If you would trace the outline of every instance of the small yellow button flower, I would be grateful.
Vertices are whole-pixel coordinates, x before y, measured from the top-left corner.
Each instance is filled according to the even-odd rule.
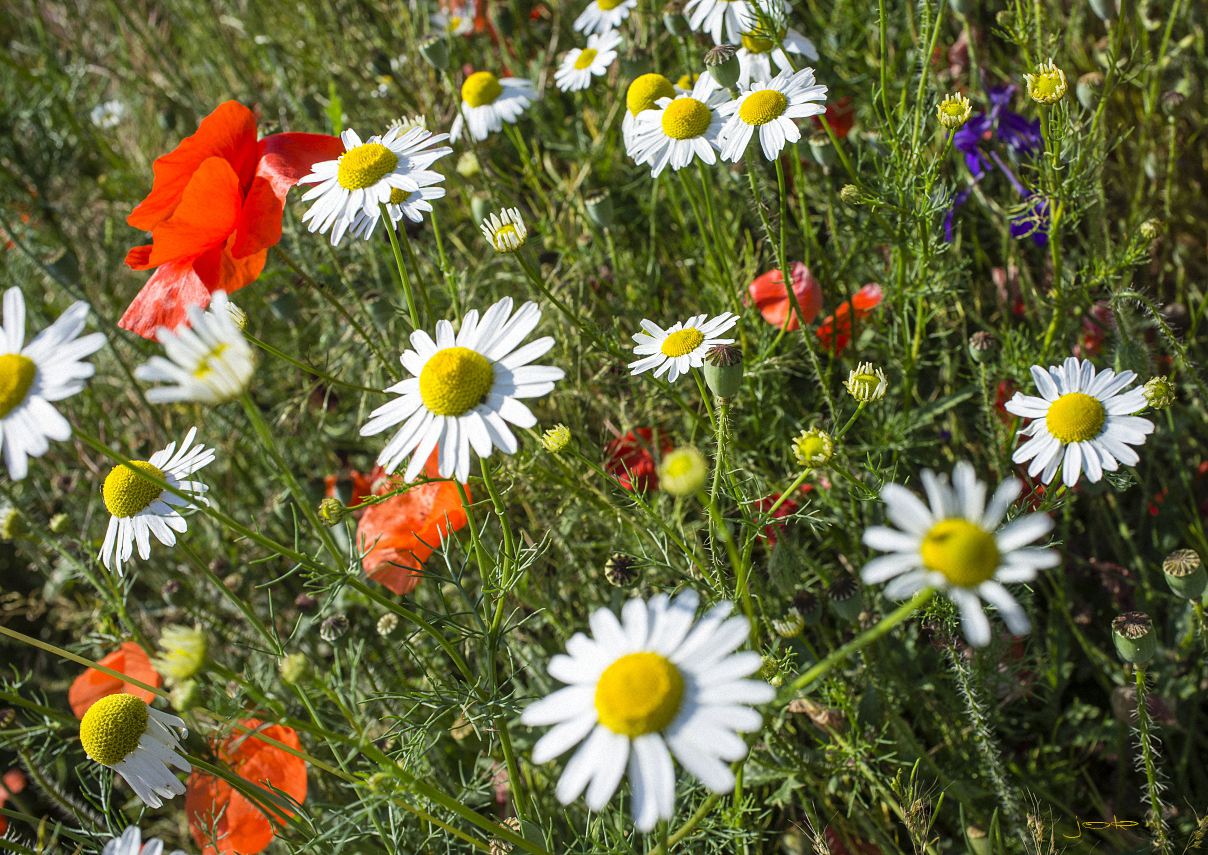
[[[1056,103],[1064,96],[1068,88],[1067,80],[1064,71],[1056,66],[1051,59],[1047,62],[1040,64],[1035,74],[1024,74],[1029,94],[1038,103],[1049,105]]]
[[[943,127],[949,130],[954,131],[962,127],[971,116],[972,106],[968,98],[961,94],[948,95],[937,107],[938,120]]]

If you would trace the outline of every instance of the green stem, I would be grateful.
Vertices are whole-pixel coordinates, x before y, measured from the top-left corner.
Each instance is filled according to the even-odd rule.
[[[1146,679],[1147,669],[1139,664],[1135,669],[1136,696],[1139,738],[1147,782],[1147,798],[1149,805],[1147,823],[1154,837],[1153,848],[1159,852],[1166,853],[1170,851],[1170,842],[1162,813],[1159,784],[1157,780],[1156,766],[1151,740],[1151,722],[1147,707],[1147,688]]]
[[[240,611],[267,643],[273,654],[279,656],[283,654],[284,650],[277,636],[269,631],[252,609],[250,604],[235,594],[210,568],[208,564],[199,556],[181,538],[177,545],[185,554],[198,571],[202,573],[222,594],[229,601]]]
[[[396,229],[391,219],[386,203],[379,203],[382,217],[390,241],[411,323],[412,329],[419,329],[419,318],[410,281],[402,255]]]
[[[114,670],[61,648],[23,634],[0,623],[0,633],[18,641],[73,662],[104,673],[124,683],[128,683],[164,699],[168,699],[168,693],[156,687],[149,685],[130,676]]]

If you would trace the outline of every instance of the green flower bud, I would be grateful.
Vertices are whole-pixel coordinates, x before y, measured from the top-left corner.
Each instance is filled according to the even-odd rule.
[[[1168,377],[1155,377],[1147,381],[1143,388],[1143,392],[1150,406],[1157,410],[1167,409],[1173,404],[1176,398],[1176,390],[1173,382]]]
[[[849,205],[856,206],[860,205],[864,198],[862,193],[856,185],[852,184],[845,184],[841,189],[839,194],[842,201]]]
[[[279,662],[279,670],[282,680],[289,684],[296,684],[306,677],[310,670],[310,661],[306,655],[299,653],[291,653],[281,658]]]
[[[1200,599],[1208,585],[1208,573],[1205,569],[1198,553],[1191,549],[1180,549],[1170,554],[1164,561],[1162,567],[1166,580],[1173,593],[1185,599]]]
[[[449,66],[449,56],[447,39],[439,35],[433,34],[423,39],[418,46],[419,51],[424,60],[437,71],[446,71]]]
[[[318,515],[323,524],[330,527],[338,524],[349,515],[350,511],[348,507],[336,497],[326,497],[320,502],[318,510]]]
[[[1080,76],[1076,84],[1076,96],[1081,105],[1088,111],[1093,111],[1097,108],[1105,76],[1099,71],[1091,71]]]
[[[829,137],[825,132],[816,132],[809,137],[809,147],[816,162],[824,169],[829,170],[835,161],[836,154]]]
[[[613,223],[614,211],[609,191],[605,189],[599,189],[586,194],[584,198],[585,207],[588,215],[595,225],[601,228],[607,228]]]
[[[569,428],[563,424],[560,423],[544,432],[541,438],[541,444],[546,451],[552,454],[556,454],[566,449],[571,439],[571,434]]]
[[[1157,641],[1150,617],[1142,612],[1132,611],[1123,614],[1114,619],[1112,624],[1113,638],[1118,655],[1124,663],[1143,666],[1153,658],[1157,648]]]

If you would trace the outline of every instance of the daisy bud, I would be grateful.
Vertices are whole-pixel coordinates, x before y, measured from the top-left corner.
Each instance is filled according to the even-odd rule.
[[[1176,390],[1172,381],[1166,377],[1155,377],[1147,381],[1143,388],[1144,395],[1150,406],[1157,410],[1169,408],[1174,402],[1176,397]]]
[[[288,684],[296,684],[308,675],[310,668],[310,662],[306,655],[299,653],[291,653],[281,658],[279,664],[279,670],[282,680]]]
[[[737,46],[724,44],[713,48],[705,54],[704,63],[716,82],[725,89],[729,89],[735,86],[741,73],[741,69],[737,54]]]
[[[672,0],[664,5],[662,12],[663,23],[668,33],[674,38],[679,38],[690,31],[689,24],[683,13],[685,5],[684,0]]]
[[[833,457],[834,447],[833,440],[827,432],[817,428],[802,431],[793,441],[792,452],[795,461],[802,469],[812,469],[826,464]]]
[[[188,679],[176,685],[169,694],[169,701],[172,707],[179,712],[186,712],[201,705],[201,693],[199,685],[196,680]]]
[[[887,378],[883,370],[879,367],[875,368],[871,363],[862,363],[849,373],[849,379],[844,383],[850,395],[859,402],[866,403],[878,401],[885,397],[887,389]]]
[[[1068,87],[1064,71],[1056,66],[1051,60],[1038,66],[1036,73],[1024,75],[1028,91],[1033,100],[1044,105],[1051,105],[1060,100],[1065,94]]]
[[[1182,598],[1196,600],[1201,598],[1208,583],[1208,573],[1205,569],[1198,553],[1191,549],[1180,549],[1170,554],[1164,561],[1162,567],[1167,582],[1173,593]]]
[[[1163,232],[1163,226],[1162,221],[1155,218],[1150,218],[1143,222],[1139,228],[1139,233],[1144,240],[1151,242],[1155,240],[1161,236]]]
[[[860,205],[863,200],[863,194],[855,184],[845,184],[841,189],[839,194],[842,201],[849,205],[856,206]]]
[[[634,557],[619,552],[613,554],[605,564],[604,573],[606,580],[615,587],[627,587],[631,585],[639,578],[640,572]]]
[[[165,627],[161,635],[159,646],[163,654],[152,661],[157,672],[170,682],[179,683],[194,677],[201,669],[205,661],[207,649],[206,637],[200,626],[188,627],[176,625]]]
[[[524,245],[528,233],[518,208],[504,208],[499,214],[492,213],[481,221],[481,233],[498,253],[515,252]]]
[[[788,639],[801,635],[805,625],[804,619],[799,611],[792,609],[785,614],[782,618],[771,620],[772,629],[782,638]]]
[[[1076,86],[1076,98],[1087,111],[1094,111],[1097,107],[1104,79],[1103,73],[1096,71],[1091,71],[1079,76]]]
[[[816,626],[821,620],[821,602],[816,595],[803,589],[795,594],[793,600],[793,605],[802,616],[806,626]]]
[[[552,454],[557,454],[564,450],[570,442],[571,434],[568,427],[560,423],[551,428],[543,433],[541,440],[541,444],[546,451]]]
[[[321,522],[328,527],[335,526],[348,516],[350,509],[336,497],[326,497],[320,503],[318,509],[318,515]]]
[[[742,348],[736,344],[716,344],[705,353],[703,371],[705,380],[710,390],[719,398],[731,398],[742,388],[744,367]]]
[[[22,519],[16,509],[10,505],[0,509],[0,539],[7,541],[12,541],[26,533],[26,528]]]
[[[849,576],[843,576],[835,580],[828,588],[828,597],[831,608],[835,615],[848,622],[855,622],[863,609],[863,600],[856,580]]]
[[[67,530],[70,524],[70,519],[66,513],[59,513],[52,516],[48,523],[48,527],[53,533],[60,534]]]
[[[614,210],[609,191],[605,189],[599,189],[586,194],[584,198],[585,207],[588,215],[595,225],[601,228],[608,228],[613,222]]]
[[[938,120],[943,127],[951,131],[955,131],[963,126],[971,116],[972,106],[968,98],[959,93],[954,95],[949,95],[940,102],[937,108]]]
[[[975,363],[984,364],[993,362],[997,349],[997,343],[992,334],[987,331],[978,331],[971,336],[968,343],[969,351],[971,358]]]
[[[459,157],[455,166],[455,170],[463,177],[467,179],[473,179],[481,174],[481,165],[479,160],[473,151],[466,151]],[[475,212],[474,219],[479,220],[485,216],[485,205],[481,216]]]
[[[658,467],[660,486],[665,492],[678,497],[690,496],[700,491],[704,486],[709,470],[709,465],[702,453],[694,447],[686,446],[675,449],[663,457]]]
[[[325,641],[331,643],[336,641],[343,637],[347,632],[350,626],[349,618],[342,614],[336,614],[325,619],[320,626],[320,638]]]
[[[1118,655],[1125,663],[1142,666],[1151,660],[1157,649],[1157,640],[1150,617],[1142,612],[1130,611],[1115,618],[1112,623],[1113,639]]]
[[[379,635],[384,638],[388,638],[392,636],[397,629],[399,624],[399,618],[392,612],[388,612],[379,618],[376,624],[376,630]]]
[[[809,138],[809,146],[816,162],[825,169],[829,169],[835,161],[835,152],[828,135],[824,132],[816,132]]]
[[[448,69],[449,65],[448,42],[443,36],[433,34],[425,38],[419,43],[418,48],[421,55],[428,64],[438,71],[444,71]]]
[[[1118,0],[1090,0],[1089,4],[1094,13],[1105,23],[1110,23],[1116,19],[1119,11],[1118,6]]]

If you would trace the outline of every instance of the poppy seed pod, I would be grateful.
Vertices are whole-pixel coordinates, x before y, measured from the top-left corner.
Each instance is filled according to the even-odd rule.
[[[730,89],[736,85],[742,70],[737,55],[737,46],[725,44],[716,46],[707,52],[704,58],[704,64],[717,83],[723,88]]]
[[[737,394],[743,384],[743,354],[740,346],[733,344],[717,344],[706,352],[703,371],[706,382],[710,390],[719,398],[730,398]]]
[[[1114,619],[1112,625],[1114,643],[1119,657],[1126,663],[1139,666],[1143,666],[1151,660],[1157,649],[1157,640],[1150,617],[1142,612],[1132,611],[1123,614]]]
[[[820,622],[822,610],[819,598],[811,592],[803,590],[794,595],[793,604],[802,616],[806,626],[815,626]]]
[[[448,69],[449,63],[448,43],[444,37],[437,35],[430,35],[422,40],[418,46],[419,51],[424,60],[437,71],[444,71]]]
[[[1163,562],[1162,569],[1168,585],[1174,594],[1185,599],[1199,599],[1208,585],[1208,573],[1205,569],[1198,553],[1191,549],[1179,549],[1169,555]]]
[[[845,576],[835,580],[828,588],[828,597],[832,611],[844,621],[853,622],[857,620],[863,608],[863,600],[858,584],[854,578]]]

